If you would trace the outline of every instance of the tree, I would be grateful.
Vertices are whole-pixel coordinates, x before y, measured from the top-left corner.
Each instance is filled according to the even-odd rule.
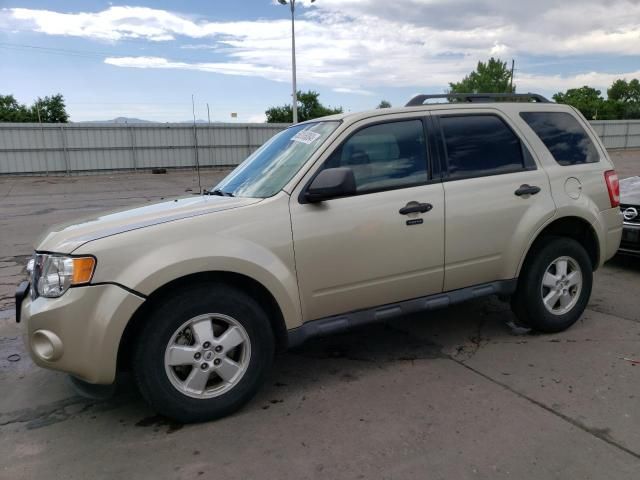
[[[63,96],[58,94],[50,97],[38,98],[32,106],[28,107],[18,102],[13,95],[0,95],[0,122],[36,122],[41,121],[44,123],[67,123],[69,116],[67,114]]]
[[[324,116],[341,113],[343,111],[341,107],[335,108],[326,107],[319,102],[319,93],[311,90],[305,93],[300,91],[297,93],[298,105],[298,119],[300,122]],[[292,123],[293,119],[293,114],[291,105],[284,105],[279,107],[272,107],[265,111],[267,119],[267,123]]]
[[[50,97],[46,95],[43,99],[39,97],[31,108],[31,117],[37,120],[39,114],[39,121],[46,123],[67,123],[69,117],[66,111],[66,108],[63,96],[61,94],[57,94]]]
[[[0,122],[27,122],[31,121],[30,117],[30,113],[25,105],[19,103],[13,95],[0,95]]]
[[[640,80],[634,79],[628,82],[622,79],[617,79],[607,91],[608,101],[615,105],[612,106],[618,114],[616,118],[625,119],[636,119],[640,118]]]
[[[622,79],[615,80],[611,87],[607,90],[608,100],[617,101],[627,103],[640,103],[640,81],[637,79],[633,79],[628,82]]]
[[[390,108],[392,107],[391,103],[386,100],[381,100],[378,106],[376,107],[377,109]]]
[[[640,82],[637,78],[629,81],[619,79],[614,81],[607,91],[607,98],[602,98],[600,90],[587,86],[567,90],[565,93],[559,92],[552,96],[556,102],[570,105],[578,109],[589,120],[595,120],[636,119],[640,118]]]
[[[511,86],[512,76],[511,72],[507,67],[507,63],[492,57],[486,63],[479,61],[475,70],[458,82],[449,84],[450,89],[449,93],[511,93],[515,92],[515,85]]]
[[[604,107],[604,100],[601,96],[601,91],[585,85],[579,88],[568,89],[565,93],[559,92],[553,95],[552,99],[558,103],[571,105],[578,109],[588,119],[602,118]]]

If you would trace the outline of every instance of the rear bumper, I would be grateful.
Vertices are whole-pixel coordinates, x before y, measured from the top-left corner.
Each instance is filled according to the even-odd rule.
[[[72,288],[59,298],[52,299],[40,297],[34,300],[28,296],[24,299],[20,308],[21,318],[25,325],[24,341],[33,361],[41,367],[67,372],[89,383],[102,384],[111,384],[115,379],[118,349],[121,337],[128,322],[138,307],[143,303],[144,299],[116,285],[106,284]]]
[[[622,234],[623,220],[622,213],[618,207],[601,211],[597,220],[592,225],[598,234],[600,251],[599,267],[616,254],[620,245]]]

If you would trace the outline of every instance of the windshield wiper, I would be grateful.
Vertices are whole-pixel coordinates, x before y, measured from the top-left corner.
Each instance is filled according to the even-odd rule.
[[[230,192],[225,192],[219,189],[214,189],[216,190],[208,190],[203,193],[205,195],[211,195],[224,196],[233,197],[234,195]]]

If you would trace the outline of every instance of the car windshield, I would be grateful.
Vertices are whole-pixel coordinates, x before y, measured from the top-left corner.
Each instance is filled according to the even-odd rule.
[[[280,191],[339,124],[339,121],[324,121],[313,123],[309,123],[293,126],[275,135],[249,157],[218,184],[210,190],[209,194],[233,196],[266,198],[274,195]]]

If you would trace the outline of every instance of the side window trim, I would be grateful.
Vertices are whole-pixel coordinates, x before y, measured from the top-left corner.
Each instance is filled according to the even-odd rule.
[[[430,158],[429,164],[431,172],[430,180],[437,181],[442,181],[447,171],[446,164],[445,166],[446,157],[443,151],[443,144],[441,135],[439,133],[440,129],[439,120],[435,115],[429,115],[425,121],[427,145],[429,150]]]
[[[421,121],[425,138],[425,152],[427,164],[427,181],[372,190],[365,191],[348,196],[331,199],[326,201],[331,201],[358,196],[373,194],[382,192],[409,188],[441,182],[441,178],[435,178],[432,174],[432,169],[431,165],[434,159],[431,155],[430,143],[428,133],[427,120],[430,116],[423,113],[419,116],[393,119],[389,120],[380,120],[362,125],[358,127],[350,133],[328,153],[326,157],[317,168],[301,190],[297,200],[301,204],[305,204],[309,203],[305,196],[306,191],[315,178],[323,169],[334,153],[341,149],[351,138],[359,132],[367,128],[379,125],[394,123],[414,121]]]
[[[495,112],[471,112],[467,113],[451,113],[433,114],[432,119],[437,137],[439,137],[439,148],[441,155],[441,176],[443,182],[455,181],[462,180],[508,174],[527,171],[534,171],[538,169],[537,164],[526,144],[507,119]],[[466,175],[455,178],[451,178],[449,174],[449,165],[448,154],[444,132],[439,118],[446,117],[468,117],[470,116],[493,116],[499,119],[511,132],[519,141],[522,155],[523,168],[515,169],[511,171],[505,171],[481,174],[477,175]]]

